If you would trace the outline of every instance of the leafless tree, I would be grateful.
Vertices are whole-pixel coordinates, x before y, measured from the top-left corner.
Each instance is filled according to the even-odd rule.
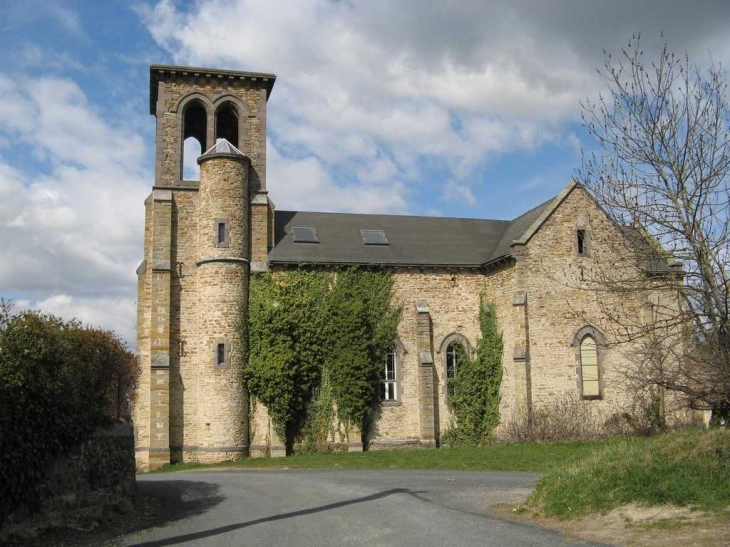
[[[685,56],[674,55],[662,37],[663,46],[656,60],[647,61],[637,34],[617,58],[606,53],[604,65],[598,72],[606,81],[608,90],[595,101],[582,102],[584,126],[599,146],[596,152],[584,154],[578,179],[596,199],[623,235],[602,257],[598,250],[590,272],[580,271],[579,282],[596,290],[618,295],[622,305],[606,305],[604,310],[615,344],[629,342],[634,351],[633,380],[644,387],[676,392],[690,408],[713,410],[713,419],[725,424],[730,416],[730,334],[728,322],[728,271],[730,227],[728,223],[730,156],[730,118],[726,96],[727,78],[721,66],[711,61],[708,68],[700,68]]]

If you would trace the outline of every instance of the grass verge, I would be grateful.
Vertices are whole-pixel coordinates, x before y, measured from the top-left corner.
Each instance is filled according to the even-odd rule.
[[[642,506],[672,505],[710,511],[721,511],[730,505],[730,431],[723,430],[706,431],[687,429],[647,439],[617,439],[597,447],[588,454],[571,461],[566,461],[543,477],[527,504],[548,517],[575,518],[597,512],[606,513],[615,508],[632,503]]]
[[[483,447],[459,447],[438,449],[377,451],[358,453],[317,453],[291,456],[284,459],[259,458],[238,460],[209,465],[186,463],[167,465],[152,473],[216,467],[251,469],[311,469],[334,468],[365,469],[388,469],[493,470],[527,471],[546,472],[558,465],[563,465],[591,454],[596,448],[615,441],[595,442],[569,442],[538,444],[508,444]]]

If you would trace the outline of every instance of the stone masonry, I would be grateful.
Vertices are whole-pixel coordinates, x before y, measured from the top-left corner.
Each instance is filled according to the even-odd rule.
[[[142,370],[134,416],[138,468],[151,469],[172,461],[218,461],[246,456],[284,456],[284,442],[277,438],[264,405],[249,399],[240,379],[245,361],[236,335],[247,306],[249,273],[285,268],[270,261],[269,254],[275,244],[275,208],[266,190],[266,110],[275,75],[181,67],[151,66],[151,113],[157,117],[155,186],[145,204],[144,259],[138,270],[138,352]],[[567,394],[580,398],[581,386],[576,337],[587,331],[597,338],[601,397],[586,402],[607,415],[630,403],[620,371],[628,365],[624,355],[601,342],[601,305],[612,305],[610,301],[597,302],[595,293],[565,282],[566,272],[595,266],[594,256],[575,253],[576,230],[582,230],[592,248],[606,249],[622,234],[581,187],[573,181],[510,246],[510,256],[480,267],[396,265],[393,297],[404,309],[398,332],[395,400],[383,401],[366,436],[370,450],[406,446],[438,447],[440,435],[453,425],[447,401],[446,350],[455,341],[473,353],[479,340],[478,312],[480,295],[495,304],[504,341],[499,436],[510,420]],[[198,138],[202,148],[200,181],[182,180],[183,142],[186,137]],[[332,440],[362,450],[360,432],[350,432],[349,438]],[[229,135],[238,135],[236,142],[220,141],[225,123]],[[234,123],[222,119],[223,111],[235,112]],[[185,116],[197,111],[195,123]],[[637,300],[637,314],[643,304]]]

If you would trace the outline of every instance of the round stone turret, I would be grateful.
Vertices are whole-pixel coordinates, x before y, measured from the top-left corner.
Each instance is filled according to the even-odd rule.
[[[244,365],[239,336],[240,322],[247,312],[250,237],[249,230],[249,158],[224,138],[198,158],[200,169],[197,248],[198,322],[198,375],[195,393],[198,410],[198,418],[195,447],[190,445],[186,459],[202,461],[219,461],[242,456],[247,449],[247,418],[248,402],[241,378]]]

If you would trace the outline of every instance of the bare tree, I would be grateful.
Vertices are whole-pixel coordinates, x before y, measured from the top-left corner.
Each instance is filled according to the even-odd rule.
[[[655,387],[679,393],[690,408],[712,410],[714,419],[724,424],[730,417],[730,335],[728,323],[729,198],[728,187],[730,168],[730,118],[726,100],[727,80],[721,66],[711,62],[709,68],[700,68],[685,56],[672,54],[665,41],[656,61],[646,61],[638,34],[616,58],[607,53],[599,73],[606,80],[608,90],[595,102],[582,102],[584,126],[600,147],[597,152],[585,154],[578,178],[620,228],[622,249],[615,248],[596,258],[596,266],[588,273],[581,271],[579,281],[595,290],[618,294],[624,306],[606,306],[605,312],[615,343],[630,343],[636,365],[632,379],[645,387]]]

